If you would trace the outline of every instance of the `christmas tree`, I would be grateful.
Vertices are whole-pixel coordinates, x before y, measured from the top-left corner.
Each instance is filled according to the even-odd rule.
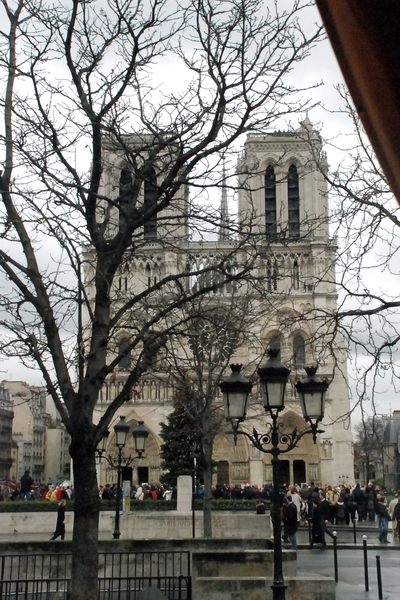
[[[193,476],[194,460],[196,457],[196,480],[197,484],[203,482],[203,463],[202,454],[199,443],[200,438],[195,419],[186,409],[181,403],[174,405],[174,410],[168,417],[167,423],[160,423],[161,430],[160,434],[163,440],[160,453],[162,461],[161,468],[165,471],[161,478],[161,482],[165,485],[176,486],[178,476],[185,475],[189,475]]]

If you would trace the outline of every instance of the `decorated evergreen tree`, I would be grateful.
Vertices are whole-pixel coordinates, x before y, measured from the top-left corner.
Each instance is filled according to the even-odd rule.
[[[163,440],[160,453],[162,461],[161,468],[165,471],[161,478],[161,482],[165,485],[176,486],[178,476],[183,475],[189,475],[193,476],[194,458],[196,458],[196,479],[197,483],[203,483],[203,463],[202,454],[199,442],[199,433],[196,426],[196,421],[189,413],[181,403],[175,405],[173,412],[169,415],[166,423],[160,423],[161,431],[161,436]]]

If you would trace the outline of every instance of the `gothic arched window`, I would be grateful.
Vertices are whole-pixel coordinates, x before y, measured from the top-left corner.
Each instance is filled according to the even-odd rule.
[[[146,174],[144,185],[144,208],[146,212],[154,208],[157,203],[158,193],[156,174],[155,169],[149,169]],[[153,239],[157,238],[157,214],[154,214],[148,217],[144,225],[144,239]]]
[[[305,346],[305,341],[302,335],[296,334],[293,340],[293,352],[294,362],[297,367],[304,365],[306,361]]]
[[[276,178],[274,170],[272,166],[270,166],[266,169],[265,176],[265,211],[266,233],[267,237],[276,235],[277,229],[277,220],[276,197]]]
[[[292,282],[292,288],[296,290],[298,290],[300,286],[300,275],[299,268],[297,260],[295,260],[292,267],[292,278],[291,276]]]
[[[123,369],[129,369],[131,362],[131,351],[129,347],[130,345],[130,340],[126,338],[122,340],[121,340],[118,347],[118,352],[122,357],[118,365],[118,368]]]
[[[268,260],[267,263],[266,270],[267,286],[267,290],[268,292],[277,291],[278,269],[278,267],[276,261],[272,264],[270,260]]]
[[[293,163],[289,168],[287,177],[288,185],[288,230],[289,238],[300,238],[300,209],[299,186],[299,180],[296,166]]]
[[[133,202],[132,183],[132,175],[128,170],[122,169],[121,171],[119,183],[119,229],[121,229],[125,226],[131,215]]]

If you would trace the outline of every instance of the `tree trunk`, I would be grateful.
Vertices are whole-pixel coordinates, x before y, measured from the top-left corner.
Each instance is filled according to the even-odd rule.
[[[98,600],[98,537],[100,501],[98,491],[95,460],[95,450],[90,435],[80,435],[76,432],[70,449],[73,462],[75,497],[74,520],[72,548],[72,562],[71,583],[68,593],[68,600]]]
[[[204,494],[203,517],[203,537],[208,538],[212,538],[212,477],[213,473],[212,464],[212,442],[205,440],[203,445],[204,451],[205,466],[203,476],[204,474]]]

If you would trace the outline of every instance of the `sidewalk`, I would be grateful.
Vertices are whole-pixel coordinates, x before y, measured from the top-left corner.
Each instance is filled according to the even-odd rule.
[[[394,540],[391,528],[390,527],[388,536],[389,544],[381,544],[378,538],[379,534],[377,522],[364,522],[360,523],[356,522],[355,538],[354,542],[354,532],[353,525],[340,525],[336,526],[328,524],[328,528],[332,533],[336,530],[337,548],[348,547],[362,548],[363,544],[363,536],[366,536],[368,548],[381,549],[379,550],[400,549],[400,544],[398,539]],[[309,545],[309,539],[308,526],[302,525],[297,532],[297,539],[298,547],[302,549],[308,549]],[[327,549],[333,548],[333,540],[327,535],[325,535],[327,545]],[[284,543],[284,548],[288,548],[291,546]],[[315,545],[314,548],[322,548],[322,546]]]

